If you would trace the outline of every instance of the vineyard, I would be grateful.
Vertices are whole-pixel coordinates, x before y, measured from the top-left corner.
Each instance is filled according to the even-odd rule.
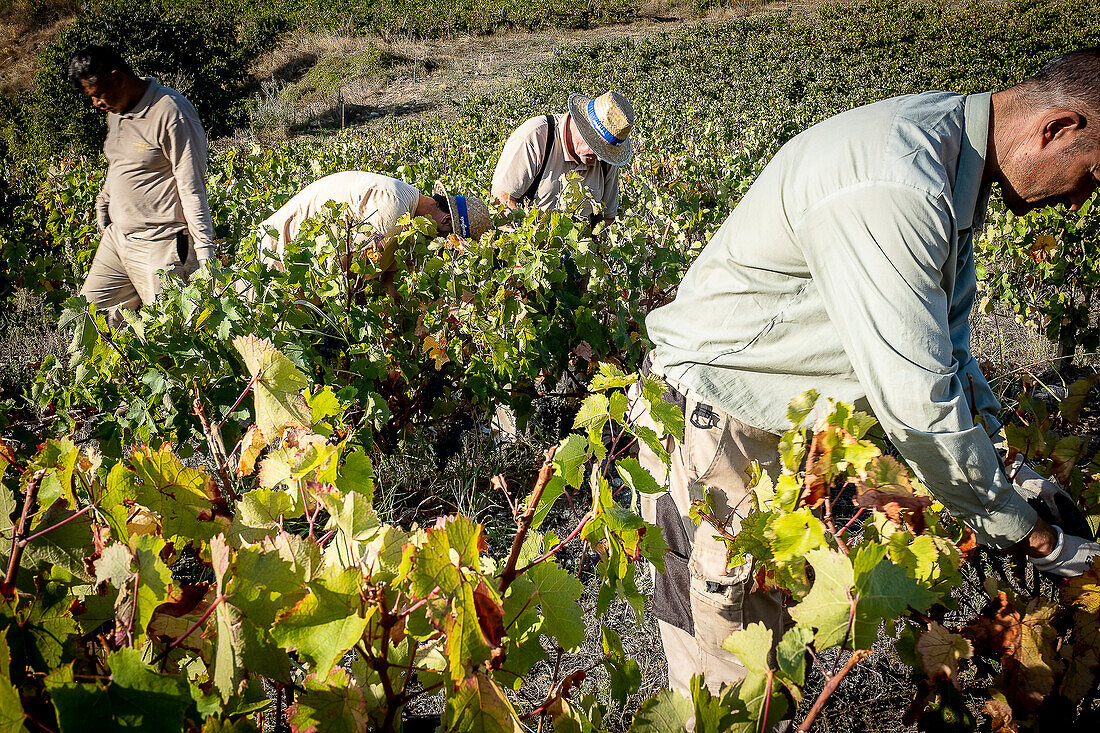
[[[792,396],[775,477],[756,467],[749,516],[735,536],[713,506],[695,505],[692,519],[726,542],[731,564],[750,559],[758,586],[782,590],[792,619],[773,654],[770,630],[751,624],[725,641],[747,669],[747,678],[714,693],[697,680],[690,699],[664,688],[660,667],[638,657],[639,636],[654,624],[646,593],[668,549],[659,529],[641,519],[640,500],[664,489],[636,458],[640,442],[668,460],[660,434],[683,436],[685,417],[641,371],[647,312],[669,301],[690,264],[777,149],[799,131],[844,109],[892,95],[937,88],[966,93],[1008,87],[1054,55],[1100,38],[1100,9],[1093,0],[947,3],[869,2],[755,16],[564,48],[515,87],[467,98],[453,113],[384,118],[360,127],[262,145],[239,136],[214,141],[207,178],[219,257],[190,280],[170,280],[156,304],[127,312],[118,328],[77,293],[99,241],[93,206],[106,169],[93,144],[98,128],[74,95],[55,106],[68,146],[30,144],[36,121],[6,135],[0,167],[0,284],[7,335],[0,420],[0,557],[8,560],[0,591],[0,731],[674,731],[767,731],[786,719],[802,730],[1040,731],[1093,729],[1100,720],[1100,569],[1055,583],[1018,556],[981,549],[898,459],[871,415],[810,392]],[[1096,304],[1100,216],[1094,199],[1074,213],[1059,207],[1017,218],[993,200],[977,250],[980,306],[975,329],[1009,319],[1050,357],[1043,362],[977,353],[1004,403],[1007,447],[1068,488],[1095,532],[1100,528]],[[347,224],[338,205],[303,227],[278,271],[258,261],[256,226],[309,182],[338,170],[376,170],[430,192],[433,182],[483,198],[506,135],[527,117],[563,109],[569,92],[614,89],[629,95],[638,119],[618,220],[593,227],[579,215],[586,192],[574,181],[561,212],[497,210],[498,229],[475,241],[440,234],[426,217],[402,221],[397,274],[386,288],[375,253],[350,245],[371,230]],[[886,658],[905,683],[891,710],[867,707],[864,670]],[[127,19],[123,12],[74,29],[41,55],[47,60]],[[243,120],[239,105],[211,93],[201,112],[209,129]],[[61,94],[57,69],[40,71],[39,100]],[[504,436],[490,422],[507,411],[518,433]],[[612,20],[634,7],[607,2],[596,9]],[[855,700],[863,715],[840,711],[837,699]],[[426,14],[423,35],[439,34]]]

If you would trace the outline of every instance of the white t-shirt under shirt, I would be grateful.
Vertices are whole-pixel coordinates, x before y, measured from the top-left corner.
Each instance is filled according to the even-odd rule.
[[[329,201],[347,204],[345,215],[353,224],[369,223],[375,232],[385,240],[385,247],[379,265],[384,270],[392,267],[394,238],[400,218],[415,211],[420,194],[418,189],[400,180],[371,172],[357,171],[346,171],[324,177],[307,186],[260,224],[261,238],[261,257],[269,263],[273,261],[269,251],[274,250],[281,260],[286,243],[296,238],[303,222],[322,213]],[[268,229],[275,229],[277,239],[270,236]]]
[[[545,210],[558,209],[565,176],[571,172],[577,173],[595,201],[604,203],[603,217],[612,218],[617,216],[620,197],[619,185],[620,173],[618,166],[605,165],[598,161],[590,167],[570,156],[564,142],[566,114],[555,115],[555,138],[540,182],[530,203]],[[494,193],[505,192],[517,203],[524,195],[538,172],[543,160],[547,130],[546,116],[539,116],[528,120],[518,127],[507,140],[493,175],[491,189]]]

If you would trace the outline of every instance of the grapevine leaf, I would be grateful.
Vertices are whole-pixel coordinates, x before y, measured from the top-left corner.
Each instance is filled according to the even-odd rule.
[[[447,731],[472,731],[478,733],[523,733],[524,729],[519,720],[516,711],[498,686],[482,672],[478,672],[456,683],[455,692],[448,697],[442,728]]]
[[[609,398],[603,394],[591,394],[585,398],[574,420],[573,430],[594,433],[602,429],[609,419],[608,413],[610,402]]]
[[[650,416],[664,435],[671,435],[681,444],[684,439],[684,416],[679,407],[664,400],[664,386],[660,383],[646,378],[643,382],[642,399],[649,409]]]
[[[361,449],[356,449],[346,455],[340,474],[335,483],[338,489],[342,492],[354,491],[366,498],[367,502],[373,502],[374,494],[374,474],[372,462],[368,454]]]
[[[251,425],[241,440],[240,457],[236,471],[237,476],[250,476],[255,470],[256,460],[266,447],[270,441],[256,425]]]
[[[584,466],[588,459],[586,450],[587,441],[579,435],[571,434],[561,441],[553,457],[553,462],[556,474],[561,476],[568,485],[574,488],[580,488]]]
[[[636,712],[629,733],[669,733],[687,731],[687,725],[694,713],[693,704],[680,693],[670,689],[664,689],[656,695],[646,700]]]
[[[1004,689],[1014,710],[1032,713],[1036,711],[1053,689],[1056,673],[1060,672],[1062,667],[1054,651],[1058,633],[1051,621],[1058,607],[1045,599],[1032,599],[1021,621],[1019,643],[1015,652],[1005,657],[1003,665]]]
[[[294,497],[281,490],[261,487],[254,489],[243,494],[238,505],[238,515],[245,526],[260,528],[268,528],[281,526],[282,520],[291,518],[302,512],[293,512],[296,503]]]
[[[635,373],[624,373],[616,366],[608,362],[599,362],[599,373],[594,376],[589,385],[589,392],[603,392],[610,389],[623,389],[637,382],[639,376]]]
[[[290,427],[307,428],[311,422],[311,412],[301,392],[308,387],[307,377],[268,340],[249,335],[236,337],[232,343],[241,355],[254,381],[253,389],[256,407],[256,424],[269,440],[281,434],[284,429]]]
[[[368,718],[366,714],[366,697],[358,684],[352,684],[347,672],[338,666],[323,680],[316,674],[308,675],[303,684],[305,691],[297,696],[295,702],[287,712],[292,733],[358,733],[368,728]]]
[[[133,486],[136,502],[156,513],[161,519],[164,539],[183,543],[208,540],[229,526],[224,517],[215,516],[213,503],[215,492],[213,479],[202,469],[185,467],[167,443],[157,452],[143,445],[133,448],[130,464],[138,481]]]
[[[979,654],[998,658],[1016,653],[1019,646],[1022,627],[1020,615],[1009,599],[1005,591],[998,591],[997,597],[990,600],[980,614],[969,622],[964,633],[973,643]]]
[[[481,525],[462,515],[441,520],[428,532],[426,542],[417,553],[410,577],[412,594],[417,598],[426,598],[437,586],[444,597],[454,593],[462,582],[462,568],[477,569],[481,552],[486,547]]]
[[[548,515],[558,499],[566,491],[566,483],[562,476],[555,473],[547,483],[541,496],[531,524],[531,529],[538,529]]]
[[[641,671],[637,661],[626,656],[623,650],[621,639],[617,633],[609,627],[603,626],[601,630],[601,644],[605,655],[604,666],[609,676],[611,691],[613,699],[624,700],[639,690],[642,682]]]
[[[798,428],[806,418],[813,410],[819,398],[819,394],[814,390],[808,390],[793,398],[789,403],[787,415],[789,421],[794,428]]]
[[[798,623],[815,628],[815,647],[821,650],[841,644],[846,635],[853,602],[851,591],[854,583],[854,571],[848,556],[821,547],[807,553],[806,558],[815,571],[815,580],[810,591],[801,603],[791,609],[791,615]]]
[[[722,645],[725,650],[733,654],[750,675],[767,675],[771,670],[768,660],[773,644],[773,633],[762,623],[756,622],[736,631],[724,640]]]
[[[904,569],[884,558],[885,546],[864,546],[857,551],[853,564],[856,574],[855,584],[858,602],[854,631],[854,648],[861,649],[871,647],[877,639],[880,623],[885,619],[898,619],[909,606],[922,612],[936,601],[938,596],[925,588],[906,573]],[[878,558],[872,564],[866,557],[870,553],[871,559]]]
[[[784,674],[796,685],[800,687],[805,683],[806,648],[813,642],[814,635],[811,628],[798,624],[789,629],[784,635],[776,650],[778,668]]]
[[[106,662],[112,674],[108,683],[80,683],[57,681],[47,684],[61,733],[81,733],[92,730],[107,733],[156,733],[169,730],[183,730],[185,712],[193,703],[188,682],[181,676],[160,674],[141,661],[140,651],[125,648],[111,654]]]
[[[666,488],[657,483],[649,471],[642,467],[637,458],[627,457],[617,460],[615,466],[619,475],[628,486],[634,491],[647,494],[663,492]]]
[[[73,474],[80,451],[69,438],[58,440],[48,440],[28,466],[21,479],[20,485],[25,495],[28,481],[39,470],[45,470],[47,474],[42,478],[39,488],[38,501],[40,506],[47,507],[61,499],[69,509],[76,509],[77,503],[73,488]],[[37,527],[41,520],[40,515],[31,522],[32,528]]]
[[[445,644],[451,678],[457,685],[481,664],[489,658],[490,644],[482,630],[477,611],[474,588],[471,583],[463,582],[457,590],[451,594],[451,609],[444,619]]]
[[[359,615],[361,604],[360,588],[362,576],[358,569],[328,570],[308,585],[310,592],[292,608],[279,616],[272,627],[271,636],[284,648],[295,649],[314,664],[317,675],[326,675],[339,660],[362,636],[367,626],[367,620]]]
[[[0,730],[4,733],[23,733],[26,729],[23,724],[26,717],[24,712],[19,693],[11,681],[10,674],[10,666],[11,660],[7,641],[4,635],[0,635]]]
[[[1059,412],[1067,424],[1075,424],[1079,418],[1090,390],[1100,378],[1100,373],[1090,377],[1078,380],[1069,386],[1066,397],[1059,404]]]
[[[767,534],[774,558],[780,562],[788,562],[806,556],[808,552],[825,544],[824,526],[807,507],[796,511],[779,516],[772,522]]]
[[[916,650],[920,655],[922,666],[925,672],[931,680],[947,680],[958,686],[958,661],[972,657],[973,650],[970,642],[959,634],[949,631],[933,620],[928,630],[922,634],[916,645]]]

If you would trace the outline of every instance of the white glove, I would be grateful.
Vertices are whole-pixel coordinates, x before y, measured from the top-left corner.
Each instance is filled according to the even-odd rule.
[[[1014,486],[1025,491],[1025,498],[1037,497],[1041,499],[1050,509],[1055,516],[1059,516],[1060,508],[1056,503],[1056,496],[1061,495],[1072,502],[1071,496],[1054,480],[1044,478],[1030,467],[1023,459],[1022,454],[1018,454],[1013,464],[1015,471],[1012,481]]]
[[[1034,567],[1039,571],[1063,578],[1074,577],[1082,575],[1092,567],[1093,558],[1100,555],[1100,544],[1072,535],[1065,535],[1059,526],[1052,526],[1057,535],[1057,540],[1054,550],[1044,557],[1039,558],[1033,557],[1029,558]]]

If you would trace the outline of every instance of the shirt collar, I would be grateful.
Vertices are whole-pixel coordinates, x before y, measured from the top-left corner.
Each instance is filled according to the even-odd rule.
[[[132,109],[127,112],[121,114],[120,117],[127,119],[138,119],[143,118],[152,104],[155,96],[161,86],[158,80],[154,77],[140,77],[149,83],[142,97]]]
[[[991,91],[965,97],[963,136],[953,197],[957,214],[957,226],[960,231],[970,229],[978,219],[983,218],[990,187],[982,185],[988,141],[991,104]]]

